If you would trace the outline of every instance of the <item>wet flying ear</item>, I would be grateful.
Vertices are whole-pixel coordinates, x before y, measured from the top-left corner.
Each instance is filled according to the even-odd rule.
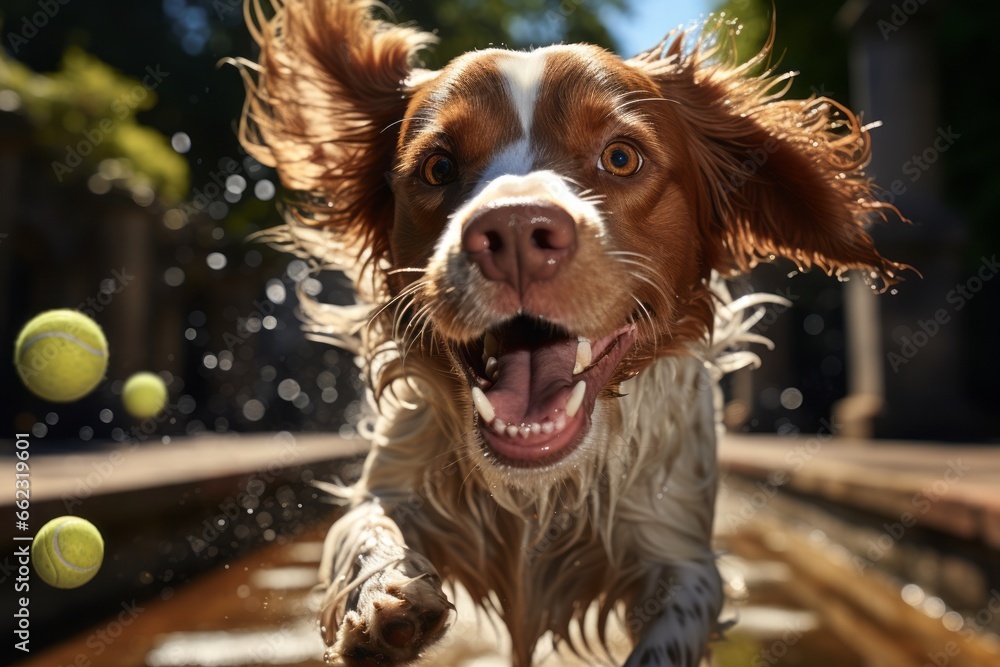
[[[877,272],[888,285],[900,280],[899,272],[910,267],[882,258],[865,228],[874,219],[899,212],[875,198],[872,183],[863,170],[869,159],[870,135],[852,112],[825,97],[802,100],[781,99],[789,79],[754,72],[769,52],[770,44],[746,65],[734,65],[719,57],[718,48],[710,44],[712,35],[708,27],[696,45],[684,48],[685,35],[634,59],[629,63],[650,75],[686,130],[685,142],[701,176],[699,217],[708,266],[720,270],[747,270],[759,261],[785,256],[803,267],[817,266],[832,274],[854,268]]]
[[[260,64],[240,62],[248,93],[241,124],[240,138],[247,150],[262,163],[276,168],[284,186],[301,194],[288,211],[298,222],[335,231],[338,242],[378,257],[385,253],[394,204],[384,174],[390,171],[401,119],[417,84],[428,77],[415,67],[418,53],[437,39],[432,35],[375,18],[376,1],[329,2],[325,0],[290,0],[270,19],[260,16],[259,4],[250,27],[261,49]]]

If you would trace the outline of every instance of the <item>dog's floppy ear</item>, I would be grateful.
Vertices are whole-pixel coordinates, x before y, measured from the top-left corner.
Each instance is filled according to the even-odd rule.
[[[378,259],[386,249],[393,204],[385,174],[390,171],[400,123],[413,90],[408,80],[423,73],[415,69],[417,54],[437,39],[432,35],[375,18],[375,7],[385,7],[371,0],[287,0],[270,19],[263,17],[259,2],[247,3],[247,22],[261,50],[259,64],[238,60],[248,91],[240,128],[240,140],[257,160],[276,168],[284,186],[298,193],[288,207],[297,222],[333,230],[340,244]]]
[[[832,274],[854,268],[877,272],[887,286],[900,280],[899,271],[910,268],[880,256],[864,227],[874,219],[899,212],[875,198],[870,180],[863,172],[869,158],[870,136],[853,113],[829,99],[783,100],[790,77],[775,77],[769,71],[755,75],[770,52],[771,39],[760,54],[742,66],[729,63],[718,45],[733,39],[728,27],[720,22],[718,27],[707,26],[695,44],[687,43],[683,33],[628,62],[651,77],[682,123],[693,164],[698,171],[698,215],[708,267],[722,271],[747,270],[759,262],[785,256],[803,267],[817,266]]]

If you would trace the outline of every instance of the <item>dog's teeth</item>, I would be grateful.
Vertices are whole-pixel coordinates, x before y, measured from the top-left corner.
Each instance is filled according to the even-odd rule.
[[[506,434],[511,437],[517,436],[519,432],[519,427],[515,425],[511,424],[506,427]]]
[[[571,418],[574,417],[581,407],[586,389],[586,381],[580,380],[574,387],[566,406],[566,416]]]
[[[519,430],[519,434],[522,438],[526,438],[530,436],[531,432],[531,424],[522,424]]]
[[[546,421],[540,425],[540,429],[542,433],[549,434],[553,433],[555,429],[555,424],[550,421]]]
[[[496,357],[490,356],[486,362],[485,369],[485,373],[487,378],[494,380],[498,377],[498,372],[499,366],[498,361]]]
[[[538,423],[532,423],[530,426],[531,433],[535,435],[537,435],[541,433],[542,429],[541,425]]]
[[[501,419],[497,418],[498,419],[493,420],[491,425],[494,431],[499,434],[504,434],[506,431],[506,424]]]
[[[487,332],[484,337],[484,344],[483,361],[486,362],[491,357],[496,357],[498,350],[498,342],[495,336],[491,332]]]
[[[583,337],[579,337],[573,374],[577,374],[583,371],[592,361],[592,349],[591,342],[587,339]]]
[[[486,423],[492,423],[496,417],[494,408],[485,394],[479,387],[473,387],[471,392],[476,409]]]

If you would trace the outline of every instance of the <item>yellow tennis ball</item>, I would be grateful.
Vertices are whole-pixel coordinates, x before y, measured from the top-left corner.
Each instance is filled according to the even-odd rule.
[[[23,327],[16,341],[14,359],[17,370],[25,386],[41,398],[54,402],[72,402],[90,393],[104,377],[108,362],[108,344],[103,332],[98,324],[81,312],[65,309],[46,311],[32,319]]]
[[[127,411],[134,417],[138,419],[144,419],[153,417],[160,413],[167,403],[168,393],[165,383],[158,375],[148,372],[141,372],[133,375],[125,382],[122,393],[122,400]]]
[[[99,531],[91,522],[78,517],[64,516],[49,521],[36,534],[31,549],[31,559],[35,570],[42,580],[55,588],[68,589],[80,587],[92,579],[97,573],[103,561],[104,549],[104,541]]]

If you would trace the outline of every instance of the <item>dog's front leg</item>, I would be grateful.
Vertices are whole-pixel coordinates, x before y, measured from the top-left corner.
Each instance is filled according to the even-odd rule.
[[[354,507],[331,527],[326,540],[321,567],[321,577],[327,588],[321,611],[322,633],[328,648],[326,657],[328,664],[355,667],[405,665],[414,660],[443,634],[451,605],[442,591],[441,582],[434,567],[425,557],[407,547],[401,531],[377,499],[365,501]]]
[[[630,624],[635,623],[639,636],[636,646],[625,663],[625,667],[697,667],[707,652],[707,642],[718,626],[717,620],[722,606],[722,582],[713,559],[681,563],[663,571],[663,575],[636,600],[629,618]]]

